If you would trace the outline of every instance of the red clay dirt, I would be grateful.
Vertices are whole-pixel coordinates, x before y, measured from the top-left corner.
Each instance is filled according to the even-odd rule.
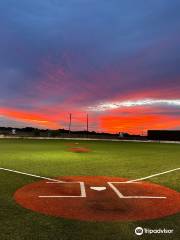
[[[70,148],[69,151],[77,153],[87,153],[91,151],[89,148],[81,147],[72,147],[74,148]]]
[[[180,193],[166,187],[149,182],[131,183],[130,184],[124,183],[114,183],[113,185],[117,191],[115,191],[109,186],[107,182],[122,182],[127,181],[127,179],[114,177],[102,177],[82,176],[80,177],[62,177],[56,178],[62,181],[66,181],[66,183],[47,183],[47,181],[39,181],[25,186],[17,190],[14,195],[15,201],[23,207],[41,213],[48,215],[70,219],[75,219],[87,221],[134,221],[141,220],[156,219],[171,215],[180,212]],[[121,198],[116,194],[119,192],[125,196],[152,196],[167,197],[162,199],[154,198]],[[71,197],[81,195],[80,185],[78,181],[84,182],[85,185],[86,197]],[[93,187],[106,187],[106,190],[100,191],[96,191],[90,188]],[[61,197],[41,198],[38,196],[61,196]],[[63,196],[72,196],[70,197],[62,197]]]

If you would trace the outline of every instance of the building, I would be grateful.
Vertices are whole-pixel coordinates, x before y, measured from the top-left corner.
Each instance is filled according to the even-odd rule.
[[[148,130],[148,139],[151,140],[163,140],[176,141],[180,141],[180,130]]]

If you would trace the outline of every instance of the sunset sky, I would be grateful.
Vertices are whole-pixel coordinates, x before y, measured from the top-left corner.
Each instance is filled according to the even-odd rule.
[[[145,133],[147,129],[180,129],[180,0],[153,0],[149,1],[141,0],[59,0],[0,0],[0,117],[0,126],[24,127],[30,126],[55,129],[68,127],[68,115],[72,112],[72,128],[82,130],[86,127],[86,114],[89,113],[89,130],[116,132]]]

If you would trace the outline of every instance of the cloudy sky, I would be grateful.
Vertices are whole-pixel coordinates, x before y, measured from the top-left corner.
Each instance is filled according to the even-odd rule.
[[[180,0],[156,0],[147,1],[143,0],[128,0],[124,1],[116,0],[23,0],[0,0],[0,27],[1,31],[0,40],[0,126],[34,126],[44,128],[68,128],[68,114],[72,112],[72,129],[85,129],[86,114],[89,113],[90,125],[90,130],[115,132],[124,131],[136,133],[141,133],[149,129],[180,129]]]

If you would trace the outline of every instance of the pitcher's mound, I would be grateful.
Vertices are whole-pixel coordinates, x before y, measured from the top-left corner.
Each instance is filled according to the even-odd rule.
[[[66,182],[55,182],[39,181],[25,186],[16,191],[14,195],[14,198],[16,202],[25,208],[48,215],[59,217],[89,221],[134,221],[160,218],[174,214],[180,211],[180,193],[166,187],[151,183],[146,182],[132,183],[125,183],[128,179],[120,178],[99,176],[99,177],[82,176],[80,177],[59,177],[58,179]]]
[[[69,151],[77,153],[87,153],[91,151],[89,148],[81,147],[72,147],[74,148],[70,148]]]

